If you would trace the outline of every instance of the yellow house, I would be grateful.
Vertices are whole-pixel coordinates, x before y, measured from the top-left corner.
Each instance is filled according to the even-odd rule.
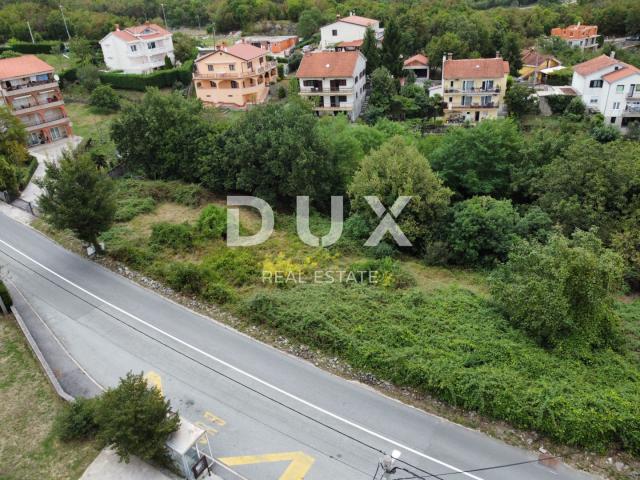
[[[526,48],[522,53],[522,67],[518,72],[521,80],[534,81],[534,83],[542,83],[545,75],[544,71],[548,71],[562,65],[560,61],[552,55],[538,52],[535,47]]]
[[[504,112],[504,99],[509,71],[509,64],[499,56],[489,59],[464,59],[454,60],[451,54],[443,58],[442,79],[443,100],[446,105],[444,112],[445,121],[452,123],[468,121],[475,122],[490,118],[497,118],[499,112]]]
[[[195,62],[195,71],[193,77],[197,97],[206,105],[244,109],[253,104],[263,103],[268,96],[270,84],[275,82],[277,78],[277,62],[267,60],[268,51],[262,49],[249,44],[237,44],[230,47],[223,47],[200,56]]]

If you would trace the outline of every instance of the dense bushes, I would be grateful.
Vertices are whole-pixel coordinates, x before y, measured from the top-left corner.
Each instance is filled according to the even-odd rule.
[[[98,400],[79,397],[77,399],[66,406],[56,419],[54,426],[54,430],[59,438],[64,441],[85,440],[94,437],[98,429],[95,419],[95,413]]]
[[[126,89],[144,91],[149,87],[164,88],[169,88],[174,86],[178,82],[184,85],[188,85],[191,81],[192,61],[187,61],[181,67],[170,69],[157,70],[148,74],[128,74],[113,72],[100,72],[100,81],[117,89]]]
[[[227,221],[225,209],[213,204],[210,204],[202,210],[197,222],[197,229],[202,235],[208,238],[219,238],[226,235],[226,223]]]
[[[607,350],[593,353],[588,364],[558,356],[535,345],[493,310],[487,301],[466,291],[453,289],[427,294],[414,291],[395,291],[391,296],[384,290],[361,286],[315,285],[258,294],[245,304],[243,311],[252,321],[269,325],[282,334],[346,359],[355,367],[369,371],[396,384],[414,387],[452,404],[503,420],[525,429],[534,429],[559,441],[588,448],[603,449],[615,444],[640,455],[640,373],[624,357]]]
[[[108,85],[99,85],[92,91],[89,102],[92,106],[102,110],[113,111],[120,109],[120,99],[113,89]]]
[[[163,248],[170,248],[174,250],[187,250],[193,247],[193,241],[194,241],[192,229],[189,224],[174,224],[162,222],[153,225],[149,242],[151,246]]]
[[[10,295],[6,287],[2,281],[0,279],[0,298],[4,303],[5,306],[8,310],[12,305],[12,300]]]

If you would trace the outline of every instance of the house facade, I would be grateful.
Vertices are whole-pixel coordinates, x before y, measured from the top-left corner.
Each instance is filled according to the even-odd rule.
[[[289,35],[287,36],[251,36],[245,37],[240,41],[243,43],[249,44],[267,51],[274,57],[288,57],[295,46],[298,42],[298,37],[294,35]]]
[[[205,105],[243,109],[251,105],[263,103],[268,96],[270,84],[277,80],[277,62],[267,60],[268,51],[261,49],[249,44],[240,43],[229,47],[223,47],[202,55],[196,59],[193,80],[197,96]]]
[[[422,54],[416,54],[404,60],[403,65],[403,70],[408,71],[413,71],[416,77],[416,83],[423,83],[429,79],[429,62],[428,57]]]
[[[576,24],[578,25],[570,25],[564,28],[561,27],[551,28],[551,36],[561,38],[571,46],[575,48],[586,49],[592,49],[594,50],[598,48],[598,26],[586,25]]]
[[[499,114],[505,112],[504,99],[509,71],[509,64],[498,55],[496,58],[484,59],[463,59],[453,60],[451,53],[443,58],[442,79],[442,97],[447,106],[444,110],[445,121],[451,123],[458,123],[466,121],[476,122],[486,119],[496,119]]]
[[[0,59],[0,78],[1,104],[9,109],[26,127],[28,146],[33,147],[67,138],[73,135],[71,122],[67,114],[57,78],[52,67],[34,55],[25,55],[14,58]]]
[[[588,61],[575,66],[572,81],[572,87],[580,96],[587,107],[592,110],[602,113],[607,123],[620,127],[626,127],[631,122],[640,121],[640,69],[621,61],[616,60],[614,56],[602,55]]]
[[[142,25],[121,29],[117,23],[115,31],[109,33],[99,42],[102,50],[105,63],[109,70],[120,70],[126,73],[144,74],[165,66],[165,57],[169,57],[173,64],[175,61],[172,34],[156,24],[146,23]]]
[[[325,51],[319,51],[306,54],[303,58],[296,74],[300,84],[300,95],[310,99],[314,102],[314,109],[318,115],[335,115],[339,113],[345,113],[351,121],[355,121],[361,113],[366,93],[365,85],[366,81],[366,59],[362,53],[358,51],[335,52]]]
[[[339,48],[343,50],[357,50],[362,44],[367,28],[372,28],[376,34],[376,38],[380,41],[385,30],[381,28],[378,20],[372,19],[351,14],[349,16],[337,19],[334,23],[321,27],[320,31],[321,35],[321,40],[319,46],[320,50],[325,50]]]

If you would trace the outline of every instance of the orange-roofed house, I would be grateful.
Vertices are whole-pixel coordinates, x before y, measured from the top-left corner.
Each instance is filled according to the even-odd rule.
[[[509,72],[509,64],[498,55],[494,58],[466,59],[453,59],[450,53],[443,59],[442,76],[442,94],[446,107],[444,111],[445,121],[452,123],[467,121],[475,122],[487,119],[496,119],[499,113],[504,112],[504,98]]]
[[[379,42],[384,35],[384,29],[380,28],[380,23],[377,19],[372,19],[355,15],[352,13],[348,16],[339,18],[333,23],[320,28],[321,38],[319,48],[323,50],[334,49],[349,50],[353,51],[359,49],[362,44],[367,28],[372,28]]]
[[[0,82],[2,98],[2,102],[26,127],[29,148],[54,142],[73,136],[72,126],[66,112],[63,99],[53,67],[44,62],[34,55],[24,55],[16,58],[0,59]]]
[[[360,114],[366,94],[365,88],[366,78],[366,59],[360,51],[344,51],[340,52],[326,51],[310,52],[304,56],[296,73],[300,86],[300,95],[312,99],[316,113],[320,115],[335,115],[339,113],[344,113],[354,122]]]
[[[289,56],[295,46],[298,42],[298,36],[292,35],[282,35],[280,36],[248,36],[243,38],[241,42],[253,45],[254,46],[269,51],[272,56],[277,57],[285,57]]]
[[[616,59],[613,52],[611,56],[603,55],[574,66],[574,72],[572,80],[572,87],[581,97],[586,106],[592,110],[602,113],[607,123],[620,127],[627,127],[630,122],[640,121],[640,69]]]
[[[165,66],[165,57],[169,57],[172,63],[175,63],[174,51],[171,33],[157,24],[147,22],[141,25],[120,29],[119,25],[115,25],[115,31],[109,33],[99,42],[102,50],[105,63],[109,70],[120,70],[126,73],[144,74]]]
[[[521,55],[523,67],[519,71],[520,79],[537,83],[543,83],[547,75],[552,72],[563,68],[561,62],[551,54],[546,54],[541,52],[535,47],[531,47],[522,51]]]
[[[266,100],[269,92],[269,85],[277,80],[277,62],[267,60],[268,51],[249,44],[240,43],[229,47],[222,47],[216,50],[204,54],[196,59],[193,79],[197,96],[205,105],[243,109],[251,105],[262,103]]]
[[[570,46],[584,50],[585,49],[598,49],[598,26],[576,24],[578,25],[570,25],[564,28],[560,27],[552,28],[551,32],[551,36],[560,38],[567,42]]]
[[[429,79],[429,62],[428,57],[422,54],[416,54],[404,60],[403,65],[403,70],[408,71],[413,71],[416,77],[416,82],[421,83]]]

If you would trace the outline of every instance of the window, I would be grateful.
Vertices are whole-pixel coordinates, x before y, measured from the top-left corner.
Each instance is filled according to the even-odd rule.
[[[450,87],[453,88],[454,86],[454,81],[450,81]]]
[[[597,97],[591,97],[590,102],[590,104],[597,104],[599,100],[599,98]]]
[[[251,70],[253,67],[252,62],[250,61],[248,62],[247,63],[247,68]]]
[[[229,64],[229,71],[235,71],[235,64]]]
[[[613,109],[615,110],[619,110],[620,108],[620,102],[614,102],[613,105]]]
[[[492,101],[492,99],[490,95],[488,96],[482,96],[481,99],[481,103],[483,106],[487,106],[491,105]]]
[[[338,34],[337,30],[335,29],[333,30],[332,31],[332,36],[337,36]]]
[[[616,122],[617,117],[611,117],[610,119],[610,123],[613,124],[617,123]]]
[[[486,80],[482,82],[482,89],[487,91],[489,90],[493,90],[494,86],[494,81],[492,80]]]
[[[217,88],[217,86],[215,82],[211,81],[210,84],[211,88]]]
[[[338,96],[338,101],[341,102],[345,102],[347,101],[347,97],[345,96]]]
[[[207,65],[208,71],[214,71],[214,65],[210,64]]]
[[[196,87],[200,88],[201,86],[201,82],[196,82]]]
[[[617,87],[616,85],[616,93],[624,93],[624,87],[626,86],[622,85],[618,85]]]
[[[591,88],[601,88],[603,85],[603,80],[591,80],[589,86]]]
[[[154,41],[150,42],[147,43],[147,48],[150,49],[155,49],[156,47],[156,42]]]
[[[467,91],[472,90],[473,90],[474,86],[474,81],[472,80],[464,80],[463,83],[463,90]]]
[[[262,64],[264,63],[264,57],[260,57],[259,59],[259,63]]]
[[[231,88],[234,89],[238,88],[238,82],[236,81],[231,81],[230,84],[231,84]]]
[[[463,102],[461,104],[465,106],[470,106],[472,102],[472,97],[470,96],[463,96],[461,101]]]
[[[131,52],[136,52],[137,50],[137,45],[130,45],[130,48]]]

